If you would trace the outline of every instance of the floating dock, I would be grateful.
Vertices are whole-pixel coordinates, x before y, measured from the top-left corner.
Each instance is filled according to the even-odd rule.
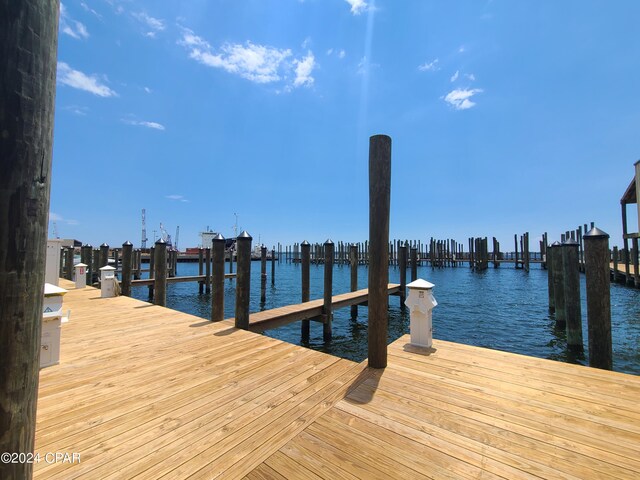
[[[507,478],[640,478],[640,377],[435,340],[432,349],[413,348],[405,335],[389,346],[388,368],[380,370],[233,327],[231,321],[213,322],[125,297],[103,299],[95,288],[74,290],[72,282],[60,282],[69,291],[64,300],[72,318],[62,326],[61,364],[41,370],[35,452],[80,453],[80,463],[36,463],[34,478],[168,478],[278,478]]]

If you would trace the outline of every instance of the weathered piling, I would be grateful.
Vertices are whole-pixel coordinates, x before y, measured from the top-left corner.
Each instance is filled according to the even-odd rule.
[[[554,280],[554,260],[553,258],[556,252],[556,249],[554,245],[550,245],[546,247],[546,261],[547,265],[548,285],[548,306],[550,314],[555,312],[555,303]]]
[[[565,312],[567,343],[568,347],[575,351],[582,351],[583,345],[580,296],[579,245],[574,239],[568,239],[560,248],[562,255],[562,274],[564,282]]]
[[[411,247],[410,250],[410,259],[411,277],[411,281],[413,281],[417,280],[417,250],[415,247]]]
[[[387,364],[388,315],[388,257],[384,254],[389,238],[390,201],[391,167],[391,138],[385,135],[377,135],[370,138],[369,157],[369,267],[368,276],[369,296],[368,365],[373,368],[385,368]]]
[[[224,286],[225,242],[224,237],[218,233],[212,240],[212,255],[213,259],[212,278],[212,300],[211,321],[220,321],[224,319]]]
[[[518,239],[517,234],[514,234],[514,250],[515,248],[514,257],[514,264],[516,269],[520,268],[519,267],[518,260]]]
[[[105,243],[103,243],[100,247],[100,263],[99,268],[101,268],[108,265],[108,261],[109,245]]]
[[[73,275],[74,251],[74,247],[67,247],[65,250],[65,271],[64,278],[68,280],[72,280]]]
[[[153,301],[155,305],[166,306],[167,273],[167,243],[161,238],[155,242],[154,249],[154,290]]]
[[[351,244],[349,248],[350,270],[350,291],[356,291],[358,288],[358,263],[357,259],[358,253],[358,248],[356,244]],[[358,305],[351,305],[351,317],[356,318],[358,314]]]
[[[0,356],[0,450],[2,457],[0,464],[0,479],[32,478],[33,463],[27,460],[34,448],[41,340],[42,313],[45,273],[53,130],[58,20],[58,0],[25,0],[18,2],[6,0],[1,2],[0,29],[0,119],[0,171]]]
[[[205,292],[210,294],[211,290],[211,248],[208,246],[205,250]],[[177,264],[177,251],[176,254],[175,261],[174,265]]]
[[[92,247],[90,244],[86,244],[81,247],[81,262],[87,265],[86,272],[86,285],[91,285],[91,281],[92,263],[91,259]]]
[[[614,245],[613,252],[613,281],[618,283],[620,275],[618,271],[619,263],[619,254],[618,247]]]
[[[250,279],[251,261],[251,246],[252,238],[245,230],[237,237],[236,244],[237,263],[236,284],[235,324],[236,328],[248,330],[249,326]]]
[[[610,303],[610,272],[608,243],[609,235],[597,228],[592,228],[583,237],[584,242],[588,333],[589,357],[589,365],[593,367],[611,370],[612,366],[611,308]]]
[[[529,232],[525,232],[523,235],[523,250],[522,248],[523,256],[523,264],[524,270],[528,273],[530,270],[530,254],[529,247],[530,249],[529,240]]]
[[[407,245],[402,245],[398,247],[398,257],[400,280],[400,304],[401,310],[405,309],[406,292],[406,288],[407,260]]]
[[[126,241],[122,246],[122,260],[121,283],[121,289],[122,295],[131,296],[132,265],[132,261],[133,245],[130,241]]]
[[[638,247],[638,238],[634,237],[632,240],[632,257],[634,269],[633,279],[633,283],[636,289],[640,287],[640,275]]]
[[[134,266],[133,271],[134,279],[137,280],[141,278],[141,251],[140,249],[136,249],[135,248],[133,257],[134,259]]]
[[[118,269],[119,263],[119,250],[118,248],[114,248],[113,251],[114,264],[114,268]]]
[[[275,271],[276,255],[275,246],[274,246],[271,251],[271,282],[272,286],[275,285]]]
[[[565,298],[564,285],[564,280],[562,266],[562,258],[561,245],[558,241],[551,245],[554,251],[553,256],[553,279],[554,301],[556,326],[559,328],[566,328]]]
[[[266,301],[266,294],[267,272],[267,268],[266,264],[267,256],[267,249],[265,245],[261,245],[261,293],[260,302],[264,304]]]
[[[198,252],[198,275],[202,277],[204,270],[204,249],[199,247]],[[199,280],[198,285],[198,293],[202,295],[204,288],[204,282]]]
[[[92,278],[91,282],[93,283],[97,282],[100,273],[99,268],[101,268],[100,261],[101,252],[99,248],[93,249],[92,254]]]
[[[324,291],[323,314],[323,341],[327,342],[331,340],[332,336],[332,319],[333,315],[332,308],[332,289],[333,271],[334,249],[334,244],[329,238],[324,244]]]
[[[310,246],[309,242],[305,240],[301,245],[301,303],[308,302],[310,299]],[[310,333],[310,320],[303,320],[301,323],[301,334],[303,341],[308,341]]]
[[[155,276],[155,247],[151,246],[149,249],[149,278],[154,280]],[[148,285],[148,295],[149,299],[153,299],[154,289],[154,285]]]

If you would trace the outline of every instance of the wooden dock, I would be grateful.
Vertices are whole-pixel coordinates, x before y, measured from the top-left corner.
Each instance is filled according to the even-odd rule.
[[[262,332],[266,330],[276,328],[297,321],[310,319],[319,317],[323,312],[323,299],[319,299],[303,303],[281,307],[251,314],[249,321],[249,329],[253,332]],[[336,309],[354,305],[365,304],[368,300],[368,288],[338,295],[332,297],[332,309]],[[400,284],[388,284],[388,295],[395,295],[399,293],[400,289]]]
[[[429,351],[408,346],[406,335],[389,346],[389,366],[383,371],[245,331],[236,330],[229,320],[217,323],[125,297],[102,299],[96,289],[88,288],[67,293],[64,308],[72,310],[70,322],[62,326],[61,364],[41,370],[35,452],[79,453],[80,463],[36,463],[35,478],[170,478],[275,478],[504,478],[640,478],[640,381],[638,377],[440,341]],[[72,289],[69,281],[60,285]]]

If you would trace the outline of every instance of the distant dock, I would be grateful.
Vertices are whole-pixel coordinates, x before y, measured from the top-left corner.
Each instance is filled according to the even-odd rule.
[[[41,370],[35,452],[79,452],[80,463],[35,463],[35,478],[162,478],[410,478],[638,478],[640,474],[640,377],[435,340],[432,350],[410,347],[407,335],[390,345],[388,368],[379,370],[237,328],[229,321],[213,322],[127,297],[101,298],[98,289],[74,290],[72,282],[60,282],[68,290],[64,306],[71,309],[71,320],[62,327],[61,364]]]

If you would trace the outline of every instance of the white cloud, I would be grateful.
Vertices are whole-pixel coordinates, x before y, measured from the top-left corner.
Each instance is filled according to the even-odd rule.
[[[91,76],[72,68],[66,62],[58,62],[57,69],[57,81],[62,84],[78,89],[86,91],[102,97],[108,97],[117,96],[116,92],[100,82],[100,81],[95,75]]]
[[[355,15],[358,15],[364,11],[366,11],[369,5],[368,4],[365,0],[344,0],[351,5],[351,13]]]
[[[63,109],[70,112],[76,115],[82,116],[86,116],[88,111],[88,107],[74,105],[70,105],[62,108],[65,108]]]
[[[89,7],[85,2],[81,2],[80,4],[84,10],[91,13],[96,16],[96,17],[101,19],[102,17],[97,11]]]
[[[345,50],[343,49],[341,49],[338,54],[338,57],[341,59],[345,58],[346,54]]]
[[[465,74],[465,76],[467,79],[471,81],[475,81],[476,79],[474,74]]]
[[[326,54],[330,56],[331,54],[332,56],[333,50],[332,48],[331,48],[327,50]]]
[[[76,39],[85,39],[89,37],[89,34],[84,24],[71,18],[68,14],[64,5],[61,2],[60,7],[60,28],[62,32]]]
[[[58,214],[53,212],[49,212],[49,222],[64,223],[64,224],[72,226],[79,225],[79,221],[72,219],[67,219],[62,216]],[[52,231],[51,234],[53,233]]]
[[[439,62],[439,58],[437,58],[430,62],[426,62],[417,68],[421,71],[436,71],[440,70],[440,67],[438,66]]]
[[[308,85],[314,81],[310,74],[315,64],[313,54],[309,51],[306,57],[301,59],[290,59],[293,55],[291,49],[280,49],[273,47],[255,44],[249,41],[244,44],[225,43],[219,49],[214,49],[208,42],[187,29],[183,29],[183,37],[178,43],[186,47],[189,52],[189,57],[202,64],[214,68],[220,68],[230,73],[236,74],[253,82],[263,84],[281,81],[291,83],[295,86]],[[295,69],[295,79],[291,82],[289,73]]]
[[[311,43],[311,39],[310,37],[306,37],[304,41],[302,42],[301,47],[304,49],[308,49]]]
[[[295,87],[304,86],[310,86],[314,83],[314,78],[310,75],[315,65],[315,59],[313,54],[310,50],[306,57],[302,60],[294,60],[296,77],[295,76],[294,85]]]
[[[152,17],[144,12],[138,12],[131,15],[146,26],[150,28],[151,30],[145,33],[145,36],[152,38],[155,38],[157,33],[166,29],[165,24],[163,20]]]
[[[470,100],[475,94],[484,92],[482,89],[460,89],[460,88],[452,91],[447,94],[444,98],[445,101],[451,105],[457,110],[465,110],[470,108],[476,105],[473,101]]]
[[[173,194],[169,195],[166,195],[165,198],[176,201],[184,202],[185,203],[189,202],[183,195]]]
[[[152,92],[152,90],[148,87],[145,86],[144,89],[145,92],[149,94],[153,93]]]
[[[451,82],[455,82],[459,77],[459,71],[456,71],[452,77],[450,79]]]
[[[458,49],[458,53],[464,53],[466,50],[465,46],[460,46]]]
[[[122,119],[123,122],[129,125],[137,126],[141,126],[152,129],[164,131],[165,130],[165,126],[159,123],[155,122],[146,121],[142,121],[130,119]]]

